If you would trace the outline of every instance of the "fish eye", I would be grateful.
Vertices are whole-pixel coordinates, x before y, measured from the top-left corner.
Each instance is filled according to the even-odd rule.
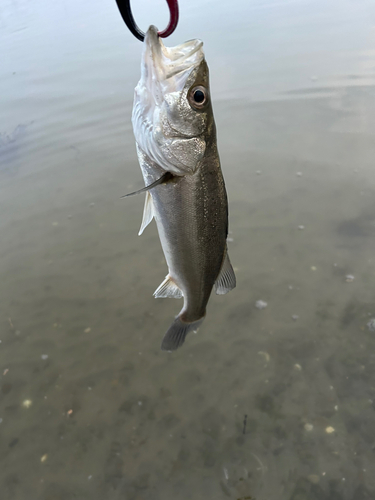
[[[193,95],[194,101],[199,104],[200,104],[204,101],[205,97],[205,95],[202,90],[199,89],[195,91]]]
[[[201,109],[205,106],[208,101],[208,90],[204,87],[200,85],[200,86],[193,87],[189,92],[189,94],[188,99],[191,106],[195,109]]]

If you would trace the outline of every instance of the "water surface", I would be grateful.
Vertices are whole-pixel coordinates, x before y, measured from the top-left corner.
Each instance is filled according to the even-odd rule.
[[[121,200],[120,195],[143,186],[130,123],[133,91],[139,77],[141,44],[128,33],[113,1],[51,2],[44,0],[5,0],[0,9],[0,325],[0,497],[5,500],[176,500],[246,499],[267,500],[367,500],[375,497],[375,334],[367,325],[375,315],[374,291],[375,275],[375,9],[371,1],[231,1],[181,2],[181,22],[168,42],[172,45],[194,37],[203,38],[208,59],[221,158],[229,197],[231,258],[239,286],[227,296],[213,296],[200,333],[188,337],[184,347],[171,355],[160,351],[160,341],[181,303],[151,297],[167,271],[154,223],[138,238],[144,197]],[[164,26],[168,16],[165,2],[133,2],[138,24]],[[268,304],[263,310],[254,306],[260,299]]]

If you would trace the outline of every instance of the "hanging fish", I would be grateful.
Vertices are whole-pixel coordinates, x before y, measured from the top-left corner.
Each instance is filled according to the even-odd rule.
[[[218,154],[215,125],[210,95],[208,66],[205,60],[201,40],[192,40],[175,47],[165,47],[155,27],[151,26],[145,35],[141,69],[141,78],[135,90],[132,120],[139,162],[146,187],[137,192],[146,192],[143,218],[139,234],[143,232],[147,225],[155,218],[161,243],[168,267],[168,275],[154,293],[155,298],[164,297],[184,298],[184,305],[165,335],[161,346],[162,350],[173,351],[183,344],[187,333],[197,330],[205,317],[207,304],[213,287],[217,294],[225,294],[236,286],[236,278],[227,252],[228,214],[227,197]]]

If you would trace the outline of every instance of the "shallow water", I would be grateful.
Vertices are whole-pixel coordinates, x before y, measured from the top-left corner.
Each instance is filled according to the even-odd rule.
[[[120,195],[143,186],[130,123],[133,89],[138,80],[141,44],[127,32],[114,1],[50,2],[46,0],[4,0],[0,10],[0,277],[0,493],[1,500],[157,500],[161,499],[362,500],[375,498],[375,334],[367,325],[375,315],[375,171],[375,7],[370,1],[233,1],[229,12],[227,2],[181,2],[180,26],[168,42],[172,45],[194,37],[203,38],[211,74],[211,85],[223,169],[229,197],[231,240],[228,247],[237,275],[238,287],[225,297],[212,296],[204,325],[173,355],[160,351],[160,341],[181,303],[153,299],[152,294],[167,272],[154,223],[138,238],[144,197],[121,200]],[[141,26],[166,24],[167,10],[163,2],[133,2],[135,16]],[[263,310],[254,306],[258,299],[268,303]]]

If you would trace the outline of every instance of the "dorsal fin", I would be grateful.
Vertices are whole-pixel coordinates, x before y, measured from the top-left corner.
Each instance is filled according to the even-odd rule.
[[[228,253],[226,250],[226,254],[218,277],[215,283],[215,288],[216,294],[222,295],[227,293],[233,289],[236,285],[236,279],[235,274],[229,259]]]

